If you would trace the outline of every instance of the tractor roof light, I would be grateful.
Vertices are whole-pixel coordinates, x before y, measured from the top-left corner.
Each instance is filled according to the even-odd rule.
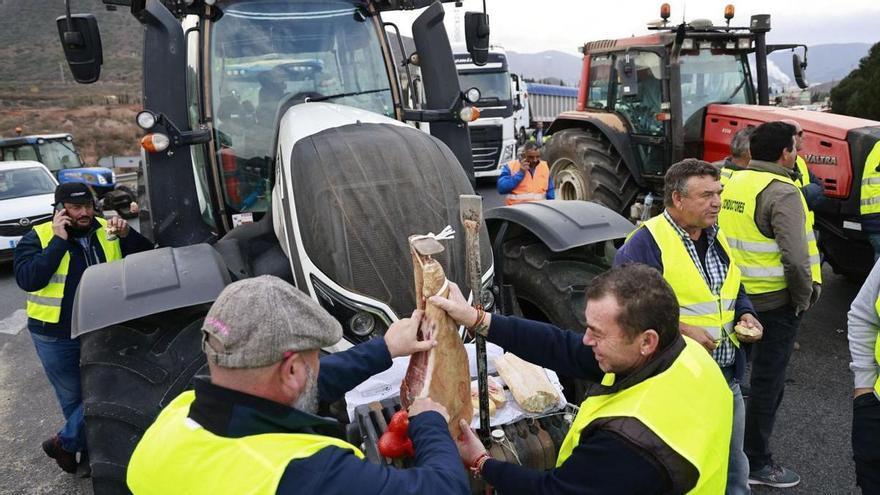
[[[472,122],[478,119],[480,115],[480,112],[478,108],[471,106],[464,106],[459,112],[459,118],[464,122]]]
[[[690,50],[694,49],[694,39],[692,38],[685,38],[682,42],[682,50]]]
[[[671,13],[671,8],[669,3],[663,3],[661,6],[660,11],[660,15],[664,22],[669,20]]]
[[[151,133],[144,136],[141,140],[141,145],[145,151],[152,153],[162,152],[168,148],[170,144],[170,141],[167,135],[160,133]]]
[[[725,6],[724,13],[724,17],[728,22],[734,18],[735,12],[735,8],[733,4],[729,4]]]
[[[136,121],[139,127],[145,130],[148,130],[154,127],[157,123],[157,119],[156,115],[149,111],[145,110],[138,113],[136,117]]]
[[[738,43],[738,49],[745,50],[747,50],[751,48],[751,39],[747,37],[743,37],[745,38],[739,38]]]

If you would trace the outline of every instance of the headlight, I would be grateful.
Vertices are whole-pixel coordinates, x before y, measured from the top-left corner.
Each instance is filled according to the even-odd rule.
[[[682,41],[682,45],[681,45],[683,50],[692,50],[694,47],[694,40],[691,38],[687,38]]]
[[[145,130],[149,130],[155,126],[157,121],[156,115],[149,111],[145,111],[138,112],[136,119],[138,126]]]
[[[342,325],[345,338],[354,343],[363,342],[383,335],[390,325],[390,319],[380,310],[351,300],[331,289],[314,277],[311,277],[320,305]]]
[[[475,87],[472,87],[465,92],[465,97],[467,101],[473,104],[477,103],[481,97],[481,93],[479,89]]]
[[[353,316],[348,322],[348,326],[352,333],[360,337],[365,337],[370,335],[375,329],[376,325],[375,316],[365,311],[360,311]]]
[[[111,182],[115,184],[117,180],[116,181],[116,177],[115,172],[111,171]]]
[[[105,176],[100,174],[97,175],[97,180],[98,184],[105,185],[108,183],[108,182]]]
[[[738,41],[738,48],[744,50],[750,49],[751,47],[751,39],[749,38],[740,38]]]
[[[499,162],[499,167],[506,163],[514,158],[515,144],[510,144],[505,146],[501,154]]]

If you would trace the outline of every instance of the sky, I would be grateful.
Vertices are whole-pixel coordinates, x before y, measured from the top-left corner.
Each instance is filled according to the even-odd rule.
[[[646,0],[619,0],[615,1],[593,0],[486,0],[490,20],[491,42],[511,51],[526,53],[556,50],[578,55],[577,48],[587,41],[618,38],[646,33],[646,22],[658,20],[662,1]],[[803,43],[808,45],[855,42],[874,43],[880,41],[880,0],[745,0],[733,3],[737,14],[731,24],[746,27],[752,14],[770,14],[772,27],[768,37],[768,43]],[[716,24],[723,24],[724,1],[718,2],[702,0],[671,1],[671,22],[680,22],[683,15],[689,20],[706,17]],[[451,41],[455,42],[455,9],[452,2],[444,5],[447,11],[446,22]],[[465,0],[459,14],[460,19],[465,11],[482,11],[482,0]],[[399,20],[402,30],[407,34],[405,18],[411,19],[414,15],[397,13],[383,15],[389,20]]]

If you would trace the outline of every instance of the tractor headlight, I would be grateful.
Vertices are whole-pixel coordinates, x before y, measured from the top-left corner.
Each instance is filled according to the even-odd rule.
[[[747,50],[751,48],[751,39],[746,37],[747,38],[740,38],[738,41],[738,48],[742,50]]]
[[[103,185],[109,184],[105,176],[100,174],[96,175],[98,184]]]
[[[354,343],[363,342],[383,335],[390,325],[391,320],[383,311],[349,299],[326,285],[313,276],[311,279],[319,302],[324,309],[340,322],[345,338]]]

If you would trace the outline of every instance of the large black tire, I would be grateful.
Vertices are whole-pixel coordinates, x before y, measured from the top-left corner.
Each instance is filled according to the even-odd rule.
[[[593,252],[590,246],[553,254],[546,245],[535,239],[521,239],[505,243],[503,247],[504,261],[504,282],[514,287],[518,304],[524,317],[534,320],[549,322],[559,327],[581,333],[585,331],[585,290],[592,279],[609,268],[607,260]],[[559,376],[569,402],[578,404],[583,400],[584,384],[569,377]]]
[[[638,186],[618,152],[606,137],[596,130],[573,128],[554,133],[551,140],[544,148],[544,156],[550,167],[551,174],[557,193],[557,199],[593,201],[604,205],[621,214],[628,216],[627,208],[632,204],[638,192]]]
[[[192,387],[192,378],[197,374],[207,374],[206,360],[201,350],[201,324],[208,306],[198,306],[153,315],[90,333],[81,337],[81,371],[87,442],[95,495],[130,493],[125,483],[127,465],[135,446],[161,409],[184,390]]]

